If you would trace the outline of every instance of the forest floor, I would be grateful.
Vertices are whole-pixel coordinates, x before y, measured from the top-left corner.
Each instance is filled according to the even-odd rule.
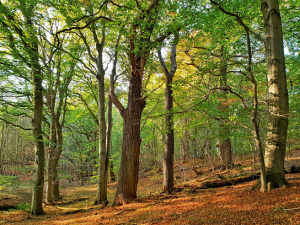
[[[195,160],[182,164],[176,163],[175,169],[176,187],[171,194],[161,193],[162,183],[162,174],[161,167],[141,172],[138,187],[138,197],[133,203],[122,206],[112,207],[110,204],[103,209],[99,206],[93,205],[96,193],[96,185],[88,183],[81,187],[77,182],[70,183],[66,181],[62,182],[61,194],[63,198],[53,205],[44,205],[45,215],[39,216],[28,215],[29,209],[15,209],[0,211],[0,224],[300,224],[300,173],[285,175],[289,184],[288,188],[277,189],[263,194],[257,190],[250,190],[256,181],[250,181],[235,185],[216,188],[203,188],[203,182],[220,180],[219,175],[227,176],[257,170],[250,158],[243,158],[236,161],[237,166],[227,172],[219,169],[212,170],[212,164],[207,160]],[[29,208],[25,203],[31,200],[31,191],[29,187],[16,187],[14,188],[2,188],[0,195],[0,205],[19,205],[15,208]],[[300,166],[300,150],[289,152],[286,164],[287,169],[292,165]],[[109,202],[112,202],[116,188],[116,184],[109,184],[108,191]]]

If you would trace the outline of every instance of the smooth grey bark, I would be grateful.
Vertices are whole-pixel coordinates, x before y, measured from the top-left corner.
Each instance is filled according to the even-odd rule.
[[[95,24],[94,21],[90,29],[92,33],[93,41],[95,42],[96,52],[96,56],[94,56],[89,44],[87,40],[85,35],[79,30],[79,34],[83,41],[88,52],[90,60],[94,62],[97,70],[94,74],[97,80],[98,88],[98,119],[96,118],[90,110],[90,112],[98,123],[99,135],[99,154],[98,183],[95,204],[108,204],[107,195],[107,188],[108,170],[109,156],[107,150],[107,133],[105,114],[105,71],[103,63],[103,53],[105,44],[106,34],[106,24],[104,20],[101,24],[102,25],[101,40],[99,40]]]
[[[284,53],[283,45],[282,26],[279,8],[278,0],[261,0],[261,8],[263,16],[265,28],[265,45],[267,61],[267,70],[269,93],[269,115],[267,139],[265,154],[265,160],[267,176],[267,186],[268,190],[283,187],[287,184],[284,174],[284,162],[286,150],[286,145],[288,122],[289,107],[287,86]]]
[[[165,92],[165,109],[167,113],[165,117],[165,125],[166,129],[165,144],[163,159],[163,191],[169,190],[174,187],[174,131],[173,108],[173,98],[172,94],[173,94],[172,86],[173,78],[177,68],[176,57],[176,49],[178,41],[178,35],[175,35],[174,42],[172,45],[170,57],[171,65],[170,71],[169,71],[161,54],[161,48],[158,49],[158,55],[161,65],[163,69],[166,81]]]
[[[96,66],[97,68],[97,72],[96,76],[98,84],[98,105],[99,125],[98,123],[99,129],[99,158],[98,179],[98,184],[96,197],[95,204],[108,204],[107,195],[107,187],[108,169],[109,157],[107,151],[106,129],[105,108],[105,84],[104,80],[105,72],[103,64],[103,52],[105,44],[106,34],[106,26],[105,22],[103,22],[101,42],[100,43],[94,26],[91,30],[93,34],[93,38],[96,44],[97,56],[95,59]]]
[[[259,125],[258,111],[259,107],[258,94],[258,86],[254,75],[252,69],[252,57],[251,42],[250,37],[249,30],[245,29],[246,33],[247,40],[248,60],[247,70],[249,75],[250,80],[252,84],[253,96],[253,109],[251,113],[251,118],[253,129],[252,128],[252,133],[254,137],[255,142],[255,146],[258,151],[259,155],[260,169],[261,174],[260,181],[260,191],[262,192],[266,192],[267,190],[267,180],[265,163],[264,156],[264,151],[262,145],[261,135]]]
[[[107,124],[107,156],[108,160],[106,161],[107,165],[106,166],[107,170],[109,170],[111,182],[115,182],[115,175],[113,171],[113,166],[112,162],[109,164],[110,155],[112,143],[112,136],[111,138],[112,132],[113,123],[112,114],[112,105],[113,103],[111,98],[109,96],[108,98],[108,103]],[[112,72],[110,76],[110,92],[113,92],[114,94],[114,89],[117,78],[117,70],[118,48],[121,37],[121,31],[120,31],[116,42],[114,54],[113,67]]]

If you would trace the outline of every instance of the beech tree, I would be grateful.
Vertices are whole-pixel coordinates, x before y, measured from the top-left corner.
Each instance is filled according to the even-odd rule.
[[[170,69],[168,69],[164,60],[161,53],[161,48],[158,49],[158,54],[159,60],[164,72],[166,82],[165,83],[165,107],[167,115],[165,116],[165,120],[166,132],[167,132],[165,140],[165,146],[163,160],[163,176],[164,174],[163,189],[166,190],[170,190],[174,185],[174,132],[173,109],[173,100],[172,91],[173,93],[172,86],[173,78],[177,68],[176,57],[176,48],[178,41],[178,34],[175,34],[174,43],[172,44],[170,58],[171,64]]]
[[[265,46],[267,62],[267,70],[269,94],[270,95],[269,104],[269,116],[267,140],[266,146],[265,159],[267,178],[267,186],[268,190],[285,186],[287,182],[284,175],[284,162],[286,150],[286,146],[288,123],[289,104],[287,87],[287,83],[283,45],[282,26],[278,0],[261,0],[261,8],[263,16],[265,28]]]
[[[46,35],[43,35],[44,37],[40,39],[42,55],[41,60],[43,64],[44,68],[46,68],[47,74],[45,75],[47,84],[45,91],[46,104],[50,115],[50,126],[49,145],[47,165],[47,179],[46,202],[51,203],[60,197],[59,190],[58,168],[57,167],[63,147],[63,129],[65,122],[66,108],[68,96],[68,88],[75,72],[76,62],[70,58],[67,58],[65,54],[60,50],[55,49],[55,43],[49,47],[47,44]],[[60,48],[65,45],[64,41],[60,41]]]
[[[140,5],[137,1],[136,6],[139,12],[130,25],[130,29],[128,33],[128,37],[130,46],[130,56],[131,72],[129,82],[129,87],[127,105],[126,109],[115,94],[111,90],[110,95],[114,104],[118,109],[123,119],[123,139],[121,163],[119,174],[119,178],[116,195],[113,204],[116,205],[125,204],[133,200],[136,196],[139,168],[139,159],[141,138],[140,137],[140,125],[142,112],[145,106],[146,98],[142,96],[142,84],[145,66],[150,52],[154,45],[163,41],[163,40],[172,33],[166,29],[163,34],[155,33],[154,28],[158,26],[160,13],[164,6],[164,3],[157,0],[153,0],[147,7],[147,4]],[[151,40],[153,34],[160,37]],[[176,30],[177,28],[173,26],[171,29]]]
[[[6,36],[9,41],[8,45],[9,51],[11,51],[12,55],[23,62],[31,71],[33,91],[33,102],[32,100],[33,107],[32,126],[35,143],[35,153],[36,157],[35,162],[35,178],[33,192],[32,196],[31,213],[35,215],[43,214],[44,212],[42,206],[44,179],[44,169],[45,157],[42,127],[43,101],[43,89],[42,84],[43,78],[42,69],[39,60],[39,49],[36,26],[34,16],[38,13],[37,0],[33,0],[31,1],[19,1],[17,7],[14,5],[12,10],[10,4],[4,4],[0,0],[0,10],[1,14],[0,21]],[[13,11],[18,9],[22,16],[16,16]],[[16,36],[20,40],[17,45],[16,40]]]

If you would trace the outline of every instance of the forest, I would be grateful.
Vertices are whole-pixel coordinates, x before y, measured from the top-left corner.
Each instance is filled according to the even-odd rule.
[[[9,224],[252,224],[298,224],[300,220],[300,97],[300,1],[293,0],[130,0],[0,0],[0,223]]]

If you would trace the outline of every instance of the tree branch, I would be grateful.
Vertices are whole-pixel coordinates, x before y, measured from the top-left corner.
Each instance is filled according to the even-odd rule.
[[[31,131],[33,129],[29,128],[25,128],[19,125],[17,125],[2,118],[0,118],[0,120],[4,121],[6,124],[10,124],[11,125],[14,127],[16,127],[26,131],[30,131],[29,130]]]
[[[112,90],[110,90],[110,97],[112,101],[119,111],[122,117],[124,117],[125,113],[126,110],[122,104],[119,100],[118,98]]]
[[[220,4],[212,0],[210,0],[211,3],[215,5],[225,14],[230,16],[235,17],[236,21],[242,26],[243,26],[245,30],[247,30],[257,39],[263,43],[265,43],[265,41],[263,37],[262,37],[258,34],[251,30],[243,21],[240,16],[234,13],[229,12],[223,8]]]

